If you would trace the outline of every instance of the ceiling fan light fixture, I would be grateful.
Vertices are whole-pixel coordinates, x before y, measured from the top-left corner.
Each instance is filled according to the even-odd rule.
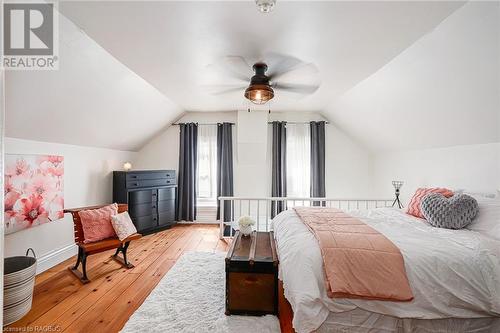
[[[260,12],[264,13],[268,13],[272,11],[275,6],[276,2],[276,0],[255,0],[255,2]]]
[[[268,85],[250,85],[245,91],[245,97],[253,103],[256,104],[260,104],[258,105],[264,104],[270,100],[274,97],[274,90]]]

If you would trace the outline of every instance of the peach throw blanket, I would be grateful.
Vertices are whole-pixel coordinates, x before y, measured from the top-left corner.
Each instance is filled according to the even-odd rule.
[[[334,298],[355,298],[391,301],[412,301],[413,295],[406,275],[403,256],[397,247],[383,235],[363,222],[337,209],[319,208],[295,208],[296,212],[303,222],[313,233],[318,241],[323,257],[328,296]]]

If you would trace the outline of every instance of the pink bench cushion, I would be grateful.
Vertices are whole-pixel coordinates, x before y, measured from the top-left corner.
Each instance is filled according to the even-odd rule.
[[[80,217],[85,240],[84,243],[90,243],[99,241],[107,238],[116,237],[116,234],[111,223],[111,216],[118,214],[118,205],[115,203],[98,209],[83,210],[78,213]]]
[[[425,218],[421,210],[421,204],[422,200],[427,194],[432,193],[437,193],[441,194],[447,198],[453,196],[453,192],[451,190],[444,188],[418,188],[409,203],[406,213],[413,216],[421,218]]]

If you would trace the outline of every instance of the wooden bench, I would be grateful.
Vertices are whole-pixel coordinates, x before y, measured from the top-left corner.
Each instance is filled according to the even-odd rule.
[[[65,209],[63,213],[71,213],[73,218],[74,226],[75,242],[78,247],[77,261],[75,265],[68,268],[81,282],[85,284],[91,281],[87,278],[86,265],[87,256],[116,248],[116,253],[110,257],[128,269],[135,266],[127,261],[127,250],[131,241],[141,238],[141,234],[136,233],[121,241],[117,238],[118,237],[105,239],[97,242],[88,243],[84,243],[84,235],[79,212],[85,210],[97,209],[106,206],[102,205],[100,206],[93,206],[69,209]],[[118,213],[120,213],[128,210],[128,204],[118,204]],[[82,273],[77,269],[82,262]],[[117,256],[121,251],[123,258]]]

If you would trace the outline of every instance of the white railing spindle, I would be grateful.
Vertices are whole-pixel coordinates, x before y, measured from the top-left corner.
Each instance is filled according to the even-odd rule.
[[[222,239],[227,237],[232,238],[234,234],[233,230],[236,228],[237,218],[242,217],[243,205],[245,201],[247,204],[246,210],[249,216],[253,217],[256,221],[256,229],[270,231],[272,211],[277,212],[278,202],[289,208],[297,207],[311,206],[314,201],[320,202],[321,206],[326,207],[334,207],[338,209],[345,209],[349,210],[355,206],[357,210],[364,206],[364,209],[384,207],[390,207],[392,203],[392,199],[340,199],[318,198],[304,198],[270,197],[218,197],[220,205],[220,219],[219,223],[220,229],[220,238]],[[261,203],[265,203],[265,217],[263,222],[261,215]],[[230,208],[229,218],[225,214],[224,206],[227,202]],[[252,202],[256,202],[257,206],[256,209],[252,210]],[[226,227],[230,227],[228,235],[225,234]],[[240,214],[235,217],[237,208]],[[225,223],[225,219],[230,221]],[[300,206],[296,205],[299,201]]]

